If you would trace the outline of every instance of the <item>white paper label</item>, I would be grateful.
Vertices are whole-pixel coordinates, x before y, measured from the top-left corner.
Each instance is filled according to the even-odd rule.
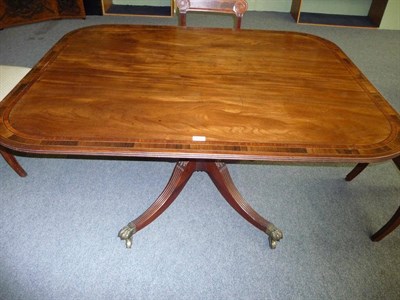
[[[204,136],[192,136],[192,141],[203,142],[207,141],[206,140],[206,137]]]

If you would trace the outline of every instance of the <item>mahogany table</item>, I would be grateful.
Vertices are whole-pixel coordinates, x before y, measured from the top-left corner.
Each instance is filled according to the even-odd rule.
[[[382,161],[397,157],[400,153],[400,116],[387,102],[343,52],[333,43],[318,37],[301,33],[251,30],[211,29],[155,26],[105,25],[80,29],[66,35],[53,47],[1,104],[0,143],[5,148],[26,153],[146,157],[162,159],[176,159],[177,163],[167,186],[148,210],[120,230],[119,236],[130,248],[133,234],[152,222],[174,201],[194,171],[205,171],[231,206],[244,218],[269,236],[270,246],[274,248],[283,235],[277,227],[254,211],[240,194],[232,181],[225,163],[233,160],[309,162],[345,162],[366,163]]]

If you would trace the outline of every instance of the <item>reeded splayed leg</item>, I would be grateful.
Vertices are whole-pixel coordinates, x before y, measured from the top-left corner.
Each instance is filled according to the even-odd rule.
[[[126,242],[126,247],[131,249],[132,241],[132,236],[137,232],[152,222],[166,210],[172,203],[175,200],[186,184],[195,170],[195,162],[183,161],[179,161],[176,165],[169,181],[163,191],[151,206],[141,215],[120,230],[118,236]]]
[[[5,160],[14,171],[21,177],[25,177],[28,175],[18,162],[15,157],[4,149],[2,148],[0,148],[0,153]]]
[[[270,246],[272,249],[276,248],[277,243],[283,236],[282,232],[273,224],[262,217],[244,200],[235,186],[224,163],[209,161],[181,161],[176,164],[171,177],[167,185],[163,191],[153,204],[141,215],[120,230],[118,236],[126,242],[127,249],[131,247],[133,234],[142,229],[153,221],[166,210],[169,206],[176,198],[182,190],[190,178],[194,171],[203,171],[207,173],[226,200],[240,215],[256,227],[266,233],[269,237]]]
[[[201,170],[207,172],[220,192],[231,206],[246,220],[269,236],[269,243],[271,248],[275,249],[279,240],[283,238],[283,233],[272,223],[265,219],[260,215],[246,202],[237,189],[229,173],[227,166],[221,162],[205,162],[201,164]]]

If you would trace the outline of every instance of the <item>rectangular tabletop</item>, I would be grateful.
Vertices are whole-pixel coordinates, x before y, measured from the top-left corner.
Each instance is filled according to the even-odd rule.
[[[79,29],[68,34],[55,45],[0,105],[0,145],[14,150],[32,153],[96,155],[231,160],[369,162],[393,158],[400,154],[400,116],[387,102],[343,52],[333,43],[318,37],[301,33],[272,31],[190,28],[159,26],[103,25]]]

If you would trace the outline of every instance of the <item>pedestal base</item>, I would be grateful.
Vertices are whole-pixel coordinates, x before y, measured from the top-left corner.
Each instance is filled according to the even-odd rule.
[[[242,217],[269,236],[269,242],[272,249],[276,247],[278,241],[283,238],[282,232],[273,224],[257,213],[244,199],[240,194],[233,182],[225,163],[212,161],[195,161],[179,161],[176,165],[169,181],[163,191],[153,204],[140,216],[121,229],[118,235],[121,239],[125,241],[127,248],[131,247],[133,234],[142,229],[153,221],[166,210],[171,203],[175,200],[195,171],[203,171],[207,173],[225,199]]]

